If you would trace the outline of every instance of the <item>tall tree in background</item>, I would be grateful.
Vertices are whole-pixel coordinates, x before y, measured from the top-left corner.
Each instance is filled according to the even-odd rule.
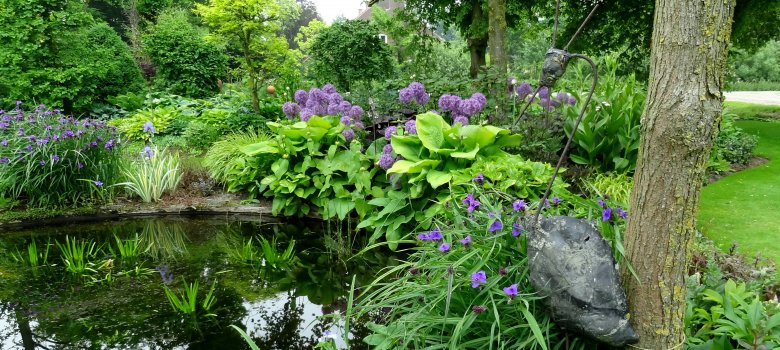
[[[695,223],[700,191],[705,176],[710,150],[715,139],[722,112],[722,92],[735,0],[717,1],[683,0],[656,0],[652,38],[653,44],[648,93],[641,125],[641,142],[631,201],[631,216],[625,238],[627,255],[639,280],[625,270],[623,279],[627,289],[632,323],[640,338],[639,349],[676,349],[684,347],[684,321],[686,293],[685,277],[695,230]]]
[[[242,53],[242,59],[241,64],[247,74],[248,85],[252,98],[252,105],[255,112],[260,111],[257,82],[264,63],[268,65],[278,61],[279,57],[284,56],[288,48],[285,38],[275,35],[283,21],[297,15],[297,5],[289,0],[211,0],[206,4],[197,4],[195,12],[201,16],[208,25],[214,29],[217,34],[224,37]]]
[[[312,20],[317,20],[322,21],[315,4],[310,0],[296,0],[300,10],[299,15],[291,18],[283,22],[280,30],[282,35],[286,38],[288,44],[291,49],[297,49],[298,45],[295,39],[302,27],[308,26]]]

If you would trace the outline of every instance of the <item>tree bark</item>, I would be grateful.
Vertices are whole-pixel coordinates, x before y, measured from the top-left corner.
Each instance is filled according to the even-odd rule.
[[[259,113],[260,109],[259,104],[259,98],[257,88],[257,75],[251,55],[251,50],[250,46],[251,44],[250,35],[247,33],[243,33],[242,39],[242,47],[247,71],[248,75],[248,82],[252,100],[252,107],[255,113]]]
[[[486,65],[486,57],[488,42],[488,33],[478,28],[474,28],[468,38],[467,42],[470,54],[471,63],[469,73],[469,75],[472,79],[477,77],[480,69]],[[482,9],[482,0],[474,0],[472,5],[471,22],[473,27],[473,23],[480,23],[485,20],[484,17],[485,15]]]
[[[491,122],[494,120],[504,120],[508,104],[508,97],[506,93],[506,81],[508,65],[507,44],[507,33],[506,10],[507,0],[488,0],[489,37],[488,48],[490,56],[491,84],[490,94],[495,98],[497,109],[496,107],[495,114],[491,113]]]
[[[647,100],[642,118],[640,151],[631,199],[631,216],[625,238],[626,254],[636,272],[636,278],[623,266],[623,279],[628,295],[632,323],[640,338],[638,347],[649,349],[684,349],[685,275],[695,230],[695,221],[701,189],[710,152],[721,116],[723,79],[735,0],[715,1],[687,0],[656,0],[650,73]]]

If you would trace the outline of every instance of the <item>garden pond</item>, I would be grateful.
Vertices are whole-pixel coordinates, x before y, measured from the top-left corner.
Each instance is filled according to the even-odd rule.
[[[344,319],[334,315],[345,314],[354,274],[358,286],[368,284],[378,268],[394,263],[390,255],[373,251],[348,260],[340,253],[353,242],[336,230],[314,222],[276,223],[231,220],[224,218],[156,218],[124,220],[0,232],[0,349],[249,349],[248,345],[231,324],[245,331],[261,349],[312,349],[324,335],[335,334],[338,347],[343,348]],[[348,338],[361,339],[370,333],[363,323],[352,321]],[[351,348],[363,346],[356,340]]]

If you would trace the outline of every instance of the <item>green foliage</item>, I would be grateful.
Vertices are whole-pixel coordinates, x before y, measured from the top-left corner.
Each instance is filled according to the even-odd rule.
[[[365,21],[356,20],[335,23],[329,27],[322,30],[311,47],[311,53],[314,60],[314,69],[318,79],[324,82],[332,82],[341,90],[349,91],[352,84],[363,81],[377,81],[391,76],[393,72],[392,54],[388,46],[378,36],[379,32],[376,26]]]
[[[219,91],[218,80],[225,76],[227,68],[227,58],[222,47],[215,43],[205,39],[205,34],[189,22],[188,14],[183,10],[167,10],[160,14],[155,25],[149,28],[143,38],[144,49],[157,67],[157,72],[154,78],[154,84],[172,93],[193,97],[204,97],[213,95]]]
[[[720,129],[713,148],[711,157],[715,159],[721,159],[730,164],[747,164],[753,156],[753,151],[757,145],[758,140],[757,136],[745,133],[738,127],[734,124],[733,115],[728,114],[724,114],[721,122]]]
[[[263,133],[251,131],[228,135],[224,140],[215,142],[206,154],[204,165],[215,180],[224,184],[229,192],[248,191],[251,195],[256,196],[260,194],[260,185],[258,179],[262,179],[267,175],[271,165],[276,160],[273,154],[249,156],[241,150],[246,146],[269,141],[269,136]]]
[[[173,107],[160,107],[152,109],[146,109],[138,110],[129,117],[120,119],[109,120],[108,124],[116,127],[118,131],[127,139],[133,141],[145,141],[151,139],[152,133],[143,130],[146,122],[151,122],[156,130],[155,134],[165,134],[168,126],[181,117],[180,113]]]
[[[189,284],[183,281],[184,289],[177,294],[166,285],[163,286],[165,294],[173,311],[182,313],[190,317],[190,319],[196,326],[198,323],[198,319],[202,317],[216,317],[217,315],[211,311],[216,301],[216,297],[214,293],[216,282],[212,283],[211,287],[199,304],[198,302],[199,284],[198,280]]]
[[[525,235],[513,225],[526,225],[523,212],[506,211],[513,199],[488,190],[484,192],[477,191],[474,197],[483,204],[470,214],[456,202],[452,202],[449,210],[436,217],[436,226],[443,239],[412,241],[410,235],[403,235],[404,242],[416,245],[403,263],[383,270],[371,285],[362,291],[356,307],[358,317],[382,310],[387,313],[380,324],[369,324],[372,334],[362,340],[375,349],[393,349],[397,347],[421,348],[478,349],[492,347],[498,349],[561,349],[567,341],[565,332],[555,326],[529,282]],[[569,335],[568,349],[595,349],[595,343]],[[474,286],[472,275],[479,272],[485,272],[485,281]],[[517,295],[511,298],[504,290],[514,284],[517,288]],[[501,222],[502,229],[490,230],[495,222]],[[468,245],[458,242],[469,238]]]
[[[630,196],[633,186],[633,178],[625,173],[611,172],[613,173],[598,173],[582,180],[582,186],[591,197],[600,198],[609,198],[623,207],[628,208]]]
[[[32,240],[27,247],[26,254],[20,253],[17,248],[16,252],[11,254],[11,259],[16,262],[24,265],[33,269],[33,272],[37,271],[37,268],[47,266],[48,264],[48,255],[51,244],[47,243],[44,250],[39,250],[36,241]]]
[[[780,52],[780,41],[775,40],[769,42],[764,46],[753,53],[742,51],[738,51],[730,55],[730,70],[734,78],[735,82],[769,82],[780,83]]]
[[[206,152],[212,144],[220,139],[223,133],[226,128],[213,125],[198,121],[194,121],[189,123],[182,136],[189,151],[194,151],[198,153]]]
[[[166,149],[160,151],[156,148],[149,148],[151,156],[146,155],[135,161],[131,161],[122,172],[128,181],[118,184],[126,187],[130,192],[141,198],[143,202],[148,203],[159,201],[164,193],[174,191],[180,182],[182,175],[178,157],[174,154],[169,153]]]
[[[336,116],[323,117],[315,116],[308,121],[291,124],[284,124],[269,122],[268,125],[274,135],[270,140],[247,146],[242,149],[249,156],[259,155],[276,157],[269,174],[261,180],[257,193],[273,198],[272,211],[274,215],[281,213],[287,216],[308,214],[313,207],[317,209],[323,218],[337,217],[344,220],[354,209],[361,217],[370,208],[367,204],[366,195],[371,189],[371,180],[376,170],[370,168],[370,159],[362,153],[360,143],[354,142],[347,144],[341,133],[345,127]]]
[[[137,233],[133,239],[122,240],[118,236],[114,235],[114,237],[116,244],[116,252],[110,244],[109,248],[111,255],[121,260],[126,267],[134,267],[138,261],[141,253],[140,246],[140,239]]]
[[[0,194],[16,199],[25,199],[30,206],[48,206],[69,204],[91,200],[97,201],[110,199],[111,193],[93,186],[93,180],[110,185],[119,179],[119,163],[121,158],[117,135],[101,121],[89,119],[78,120],[71,117],[66,118],[56,110],[48,110],[42,105],[32,111],[24,111],[18,108],[3,114],[0,131]]]
[[[64,107],[67,113],[71,113],[73,108],[83,110],[94,101],[101,101],[111,95],[139,89],[143,83],[140,72],[132,58],[129,49],[112,29],[105,24],[95,22],[83,2],[70,0],[65,1],[53,0],[30,2],[18,0],[4,1],[0,11],[0,20],[3,24],[0,35],[0,104],[10,105],[15,99],[28,100],[55,106]]]
[[[295,255],[294,246],[295,248],[295,241],[291,240],[284,251],[277,251],[277,242],[276,237],[273,237],[271,241],[269,241],[263,237],[260,237],[259,243],[262,254],[262,257],[264,266],[276,269],[285,269],[293,267],[297,264],[298,260]]]
[[[61,253],[64,266],[67,272],[75,277],[80,278],[86,276],[87,274],[97,272],[94,268],[95,264],[91,260],[95,259],[99,250],[95,241],[87,240],[82,240],[70,239],[67,235],[64,245],[57,241],[56,244]]]
[[[596,91],[575,134],[570,159],[576,163],[591,166],[603,172],[615,171],[622,172],[633,172],[636,166],[639,146],[640,120],[643,110],[646,93],[642,85],[631,75],[621,77],[617,75],[617,57],[608,55],[604,60],[606,71],[600,75],[600,81]],[[568,109],[564,126],[567,136],[572,135],[574,124],[579,113],[578,109]],[[584,66],[575,66],[573,81],[590,82],[590,76],[584,73]],[[579,98],[584,99],[584,91]]]

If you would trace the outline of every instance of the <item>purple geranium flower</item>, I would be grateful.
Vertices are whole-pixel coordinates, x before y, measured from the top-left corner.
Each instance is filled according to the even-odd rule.
[[[474,288],[478,288],[481,284],[485,284],[487,279],[484,270],[479,271],[471,274],[471,287]]]

